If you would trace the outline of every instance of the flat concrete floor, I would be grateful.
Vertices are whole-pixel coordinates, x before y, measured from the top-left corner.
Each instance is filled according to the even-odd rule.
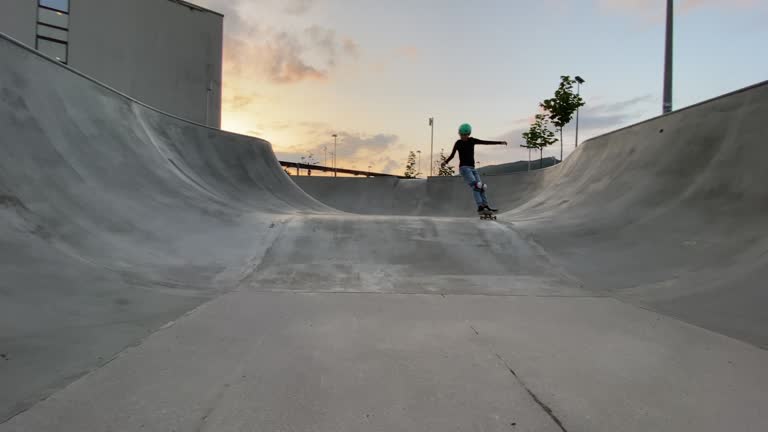
[[[505,224],[411,218],[400,219],[321,216],[287,219],[259,265],[243,275],[240,287],[207,303],[166,326],[96,370],[0,426],[0,431],[169,431],[315,430],[320,431],[394,430],[561,431],[764,431],[768,423],[763,414],[768,393],[768,351],[583,289]],[[334,237],[336,247],[321,255],[322,245]],[[439,249],[429,246],[438,239],[456,248]],[[400,244],[402,253],[381,260],[379,254],[390,254]]]

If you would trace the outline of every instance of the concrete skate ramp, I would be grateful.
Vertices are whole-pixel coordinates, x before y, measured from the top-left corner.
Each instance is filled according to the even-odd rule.
[[[542,246],[586,286],[768,348],[768,314],[763,310],[768,300],[768,173],[764,168],[768,153],[765,137],[768,132],[768,83],[764,83],[587,141],[561,165],[537,171],[484,177],[489,186],[488,199],[503,212],[499,218],[512,224]],[[336,208],[362,214],[416,215],[476,217],[470,190],[459,177],[418,180],[299,177],[293,179],[312,196]]]
[[[431,177],[427,179],[404,179],[379,177],[363,178],[302,177],[291,177],[306,192],[320,201],[334,208],[348,212],[362,214],[450,217],[476,217],[476,205],[469,188],[460,177]],[[483,176],[483,180],[492,186],[487,195],[492,198],[492,204],[506,211],[524,203],[541,187],[540,177],[541,171],[532,172]]]
[[[768,301],[768,175],[765,168],[768,152],[765,136],[768,132],[768,81],[686,109],[590,140],[558,167],[541,172],[528,200],[503,215],[503,219],[513,223],[554,255],[565,268],[589,287],[763,347],[768,347],[768,315],[763,307]]]
[[[380,214],[364,216],[343,213],[309,196],[284,174],[267,142],[195,125],[149,108],[0,36],[0,425],[0,431],[180,430],[515,430],[676,431],[765,430],[768,392],[766,313],[766,176],[762,166],[768,86],[763,85],[590,141],[559,167],[490,180],[492,195],[505,211],[496,223],[458,216],[471,204],[467,188],[453,179],[375,184],[380,198],[357,202],[341,193],[336,199]],[[399,207],[420,216],[390,216]],[[348,193],[367,188],[343,181]]]
[[[243,270],[268,247],[273,225],[295,214],[331,210],[303,193],[283,172],[267,142],[203,127],[161,113],[119,94],[3,37],[0,41],[0,325],[0,352],[8,359],[0,363],[0,419],[109,358],[129,344],[136,343],[150,331],[236,284]]]

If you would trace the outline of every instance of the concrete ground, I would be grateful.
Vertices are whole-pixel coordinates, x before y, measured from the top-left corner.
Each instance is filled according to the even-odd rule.
[[[362,179],[344,189],[295,183],[282,172],[268,142],[206,128],[153,110],[0,36],[0,352],[0,431],[362,431],[651,431],[762,431],[768,428],[763,412],[768,408],[768,318],[764,311],[768,255],[763,137],[768,106],[768,85],[762,85],[589,141],[562,165],[541,171],[489,179],[503,212],[497,221],[480,221],[461,212],[470,193],[452,178],[386,185]]]

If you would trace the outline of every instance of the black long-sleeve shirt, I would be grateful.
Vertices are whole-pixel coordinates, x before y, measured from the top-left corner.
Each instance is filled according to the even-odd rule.
[[[482,140],[472,137],[471,137],[466,140],[457,140],[450,155],[447,160],[448,161],[452,160],[456,153],[459,152],[459,166],[468,166],[473,167],[475,166],[474,155],[474,145],[492,145],[501,144],[504,142],[496,141],[488,141]]]

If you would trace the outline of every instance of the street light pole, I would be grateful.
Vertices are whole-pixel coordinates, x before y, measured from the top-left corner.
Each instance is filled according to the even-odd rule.
[[[433,174],[433,155],[434,133],[434,118],[430,116],[429,120],[429,124],[431,128],[431,135],[430,156],[430,176],[434,175]]]
[[[672,111],[673,75],[673,38],[674,16],[674,0],[667,0],[666,40],[665,43],[665,63],[664,84],[663,107],[663,113],[666,114]]]
[[[331,135],[334,139],[334,146],[333,159],[334,177],[337,177],[337,167],[336,162],[337,158],[336,153],[337,155],[337,139],[338,135],[336,134]]]
[[[579,139],[578,141],[579,125],[579,108],[577,108],[576,117],[576,121],[575,142],[575,147],[578,147]],[[585,81],[580,76],[576,76],[575,79],[577,82],[577,97],[580,97],[580,85],[584,83]]]

